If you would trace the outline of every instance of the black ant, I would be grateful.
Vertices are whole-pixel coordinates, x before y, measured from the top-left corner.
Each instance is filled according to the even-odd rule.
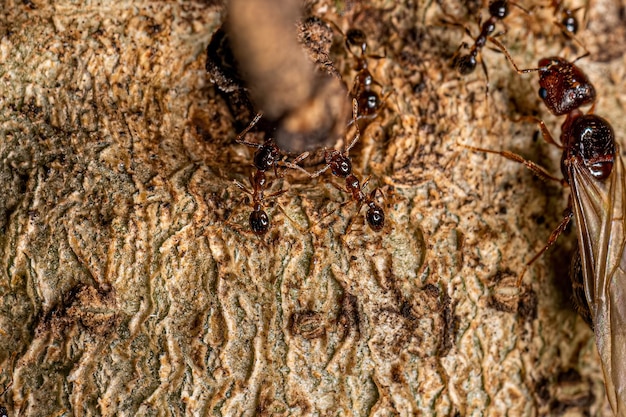
[[[345,191],[351,194],[352,198],[358,205],[357,214],[363,205],[367,205],[368,209],[365,217],[368,225],[374,231],[379,232],[384,226],[385,220],[385,216],[383,208],[375,202],[376,194],[383,191],[376,187],[371,193],[365,194],[363,190],[369,181],[369,177],[361,186],[359,179],[352,173],[352,163],[348,153],[356,144],[360,138],[360,131],[357,123],[358,113],[358,102],[356,98],[353,101],[353,120],[356,131],[354,138],[342,152],[334,149],[324,151],[325,166],[316,172],[311,173],[299,167],[298,168],[312,178],[318,177],[329,169],[334,176],[345,179]],[[345,232],[347,233],[352,225],[352,220]]]
[[[554,14],[557,15],[560,13],[561,20],[556,23],[566,35],[570,36],[574,36],[578,32],[579,26],[578,20],[574,14],[581,8],[577,8],[573,10],[568,8],[561,8],[562,4],[561,0],[552,0],[552,6],[554,10]]]
[[[367,58],[380,59],[385,56],[373,55],[367,53],[368,44],[366,35],[361,29],[351,28],[344,34],[336,24],[331,22],[336,29],[344,36],[345,47],[356,60],[356,73],[351,91],[352,98],[357,100],[358,105],[361,112],[356,119],[372,120],[376,118],[384,103],[390,94],[390,92],[381,97],[372,87],[376,85],[382,88],[382,84],[375,80],[368,68]],[[359,52],[354,52],[356,48]]]
[[[258,170],[250,176],[250,182],[253,190],[251,191],[238,181],[234,180],[236,186],[252,196],[252,204],[253,210],[249,217],[249,225],[252,232],[260,237],[269,231],[270,225],[270,221],[269,217],[263,208],[265,199],[275,197],[284,193],[287,190],[282,190],[264,197],[264,192],[267,186],[267,179],[264,171]]]
[[[357,101],[361,113],[360,117],[371,118],[376,117],[382,102],[380,96],[372,88],[372,84],[377,84],[382,87],[373,77],[368,68],[366,51],[367,49],[367,42],[365,33],[361,29],[352,28],[347,31],[345,38],[345,44],[348,50],[355,56],[357,65],[356,64],[357,73],[354,79],[352,90],[352,95]],[[361,51],[358,55],[354,53],[353,49],[355,46]]]
[[[236,180],[234,181],[236,186],[252,196],[252,204],[253,210],[249,217],[249,226],[253,233],[260,236],[266,234],[270,226],[270,221],[269,217],[263,208],[264,203],[264,199],[275,197],[284,193],[287,190],[282,190],[267,196],[263,196],[268,184],[265,172],[273,168],[276,176],[279,177],[278,170],[278,166],[297,167],[297,164],[309,154],[303,153],[291,162],[285,162],[285,157],[272,138],[267,139],[263,144],[254,143],[243,140],[243,139],[250,129],[256,125],[262,116],[262,113],[258,113],[248,126],[237,136],[236,142],[257,149],[254,154],[253,163],[256,169],[255,173],[251,174],[250,179],[252,190],[247,189],[243,184]]]
[[[492,40],[491,36],[494,32],[496,28],[496,23],[505,19],[510,12],[508,0],[494,0],[489,3],[489,18],[481,25],[479,21],[480,32],[466,54],[460,54],[461,48],[468,48],[468,44],[464,42],[460,46],[454,58],[452,64],[459,74],[463,75],[467,75],[473,72],[477,65],[478,55],[489,39]],[[487,81],[487,91],[488,93],[489,78],[487,68],[482,57],[480,62]],[[512,4],[528,13],[528,11],[515,3],[510,3]],[[468,36],[473,37],[469,29],[464,27]]]

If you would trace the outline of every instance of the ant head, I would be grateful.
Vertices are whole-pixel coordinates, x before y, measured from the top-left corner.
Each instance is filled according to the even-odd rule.
[[[602,180],[608,178],[613,168],[616,150],[615,147],[615,138],[613,129],[608,121],[598,116],[591,114],[579,116],[573,123],[568,141],[571,156],[576,156],[582,158],[584,165],[595,179]]]
[[[494,17],[500,20],[504,19],[508,15],[509,11],[508,4],[508,0],[496,0],[489,3],[489,12],[490,16]]]
[[[366,214],[366,220],[369,226],[373,231],[377,232],[381,230],[384,226],[385,219],[385,215],[383,210],[380,206],[373,202],[370,202],[368,210]]]
[[[349,157],[344,155],[341,152],[335,151],[330,155],[332,156],[326,158],[327,164],[330,165],[331,171],[333,175],[339,177],[344,178],[352,173],[352,166]]]
[[[253,160],[254,162],[254,166],[260,171],[266,171],[272,168],[276,163],[279,157],[279,151],[277,147],[270,139],[266,144],[261,147],[255,152]]]
[[[365,55],[367,46],[367,41],[365,33],[361,29],[352,28],[347,31],[345,38],[345,42],[347,49],[351,51],[355,55],[353,51],[353,47],[357,46],[360,50],[360,57],[363,57]]]
[[[558,57],[540,59],[539,64],[540,83],[539,95],[543,100],[545,104],[552,113],[556,115],[564,115],[584,105],[592,103],[595,99],[595,89],[585,74],[577,66],[562,58]]]
[[[265,234],[269,229],[270,225],[270,221],[268,216],[266,212],[262,209],[260,204],[256,204],[254,208],[249,217],[249,226],[253,233],[260,236]]]

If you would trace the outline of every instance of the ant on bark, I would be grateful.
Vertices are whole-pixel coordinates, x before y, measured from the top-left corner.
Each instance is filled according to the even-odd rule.
[[[368,208],[365,218],[368,225],[372,230],[378,232],[384,227],[385,219],[384,209],[376,203],[376,197],[379,192],[384,197],[382,190],[376,188],[368,194],[364,194],[363,190],[369,181],[368,177],[361,186],[359,179],[354,174],[352,170],[352,163],[348,153],[356,144],[360,138],[360,131],[357,123],[358,115],[358,102],[356,98],[353,99],[353,121],[356,131],[355,135],[351,142],[341,151],[334,149],[324,151],[325,166],[312,174],[299,166],[295,166],[311,178],[316,178],[325,172],[330,169],[333,176],[344,179],[345,181],[345,190],[337,186],[340,190],[347,192],[352,196],[352,199],[342,204],[342,206],[354,201],[358,204],[357,215],[360,211],[362,206],[366,205]],[[351,227],[354,220],[354,217],[350,222],[345,232],[347,234]]]
[[[625,337],[626,319],[623,308],[626,303],[626,226],[626,172],[612,126],[606,119],[593,114],[594,107],[584,115],[579,106],[595,102],[595,89],[586,76],[574,63],[557,57],[540,59],[538,68],[519,70],[506,49],[502,50],[519,74],[538,71],[540,80],[539,94],[550,111],[556,115],[565,115],[560,138],[561,144],[557,143],[541,121],[541,128],[544,139],[562,149],[561,168],[563,179],[553,177],[546,170],[516,154],[473,148],[480,151],[499,154],[509,159],[523,163],[541,178],[554,180],[572,188],[564,218],[550,236],[546,245],[527,263],[518,279],[518,286],[526,269],[554,243],[570,221],[575,218],[578,241],[578,251],[573,259],[570,278],[572,282],[574,301],[584,320],[590,321],[596,337],[596,343],[602,364],[607,397],[615,415],[626,416],[626,362]]]
[[[577,33],[579,28],[579,24],[578,20],[575,15],[576,12],[582,8],[579,7],[573,10],[562,6],[561,0],[552,0],[552,7],[554,10],[554,14],[557,15],[560,13],[561,20],[556,22],[556,23],[566,35],[573,37]]]
[[[463,27],[467,35],[474,39],[474,44],[470,47],[465,41],[460,45],[452,61],[452,65],[460,75],[467,75],[473,72],[477,65],[478,55],[485,46],[488,40],[493,40],[492,35],[495,31],[497,22],[504,20],[510,13],[509,4],[513,5],[528,13],[528,11],[519,5],[508,0],[494,0],[489,3],[489,18],[481,24],[478,22],[480,29],[480,33],[474,38],[470,30],[466,27],[458,23],[451,23],[451,24]],[[480,61],[487,83],[487,94],[489,87],[489,78],[487,68],[484,61],[481,56]],[[469,51],[463,55],[461,49],[469,47]]]
[[[356,64],[357,73],[354,79],[352,90],[352,95],[357,101],[361,113],[358,118],[363,118],[372,119],[377,116],[382,104],[386,100],[386,96],[381,100],[379,94],[372,89],[372,85],[376,84],[382,88],[382,85],[374,79],[368,68],[367,57],[374,58],[384,58],[381,56],[366,55],[367,45],[366,35],[362,30],[354,28],[350,28],[345,36],[345,43],[346,47],[356,59]],[[360,51],[359,55],[355,54],[353,50],[356,46]]]
[[[595,179],[605,179],[610,174],[615,156],[614,134],[609,123],[604,119],[591,113],[585,115],[578,109],[582,106],[594,103],[596,95],[595,89],[584,72],[572,62],[559,57],[553,57],[540,59],[537,68],[519,69],[506,49],[499,41],[494,42],[503,52],[519,74],[539,72],[539,95],[550,112],[558,116],[566,115],[566,118],[561,127],[560,144],[554,139],[543,120],[532,117],[526,117],[539,124],[542,135],[545,141],[563,150],[561,164],[562,178],[555,177],[544,168],[514,153],[506,151],[499,151],[462,145],[474,151],[497,154],[511,160],[523,164],[543,181],[556,181],[565,186],[569,186],[572,179],[570,170],[574,160],[582,158],[585,167]],[[565,215],[549,237],[547,243],[525,266],[517,281],[519,286],[528,267],[553,245],[574,216],[571,197]]]
[[[351,28],[344,34],[337,24],[330,22],[343,37],[345,47],[348,51],[356,60],[355,70],[357,71],[353,81],[353,85],[350,93],[352,98],[357,100],[358,105],[362,113],[358,115],[357,120],[365,120],[370,121],[376,118],[390,94],[390,91],[382,97],[372,88],[375,84],[382,89],[383,87],[381,83],[375,80],[369,69],[367,60],[368,58],[377,59],[385,58],[385,56],[367,54],[368,43],[366,35],[361,29]],[[350,124],[355,122],[351,120]]]
[[[256,170],[250,177],[251,190],[235,179],[234,184],[252,197],[252,206],[253,210],[249,217],[249,225],[252,232],[259,236],[264,235],[270,228],[270,219],[264,209],[265,200],[276,197],[287,191],[283,190],[265,196],[264,192],[269,185],[265,172],[273,168],[276,176],[279,177],[278,167],[282,166],[290,168],[300,168],[297,164],[309,154],[304,153],[295,158],[292,162],[285,161],[286,157],[278,147],[272,138],[267,139],[263,144],[245,141],[243,138],[258,122],[262,118],[262,113],[258,113],[250,123],[236,138],[235,142],[257,149],[254,154],[253,159],[253,163]]]

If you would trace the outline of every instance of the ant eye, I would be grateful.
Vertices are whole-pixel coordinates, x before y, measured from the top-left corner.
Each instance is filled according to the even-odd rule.
[[[538,90],[538,93],[540,98],[545,100],[547,96],[547,89],[546,89],[542,87]]]

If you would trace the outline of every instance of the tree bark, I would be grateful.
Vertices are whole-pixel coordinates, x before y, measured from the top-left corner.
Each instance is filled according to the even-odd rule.
[[[366,31],[371,57],[368,62],[381,93],[391,92],[381,113],[365,130],[350,155],[366,190],[383,189],[387,223],[380,233],[369,229],[347,194],[334,188],[329,172],[313,180],[291,169],[274,179],[266,195],[287,190],[267,201],[272,229],[262,238],[249,232],[250,198],[232,182],[248,183],[253,149],[233,142],[246,121],[205,72],[206,48],[225,16],[223,5],[208,1],[140,3],[5,2],[0,26],[0,383],[9,388],[0,400],[12,416],[87,415],[411,415],[454,416],[611,415],[605,398],[601,371],[592,332],[571,308],[568,266],[575,233],[569,233],[528,269],[521,290],[514,285],[523,266],[546,241],[566,207],[568,189],[538,181],[523,166],[497,156],[468,151],[461,144],[514,151],[559,173],[559,151],[537,139],[537,125],[515,118],[537,114],[558,137],[561,120],[549,115],[537,96],[537,74],[518,76],[502,55],[487,49],[482,54],[489,72],[489,92],[482,69],[461,78],[450,65],[459,43],[473,41],[452,20],[478,33],[474,18],[487,9],[458,3],[307,1],[307,13],[342,28],[358,27]],[[599,91],[595,112],[610,120],[622,141],[625,37],[618,3],[600,0],[590,4],[580,37],[592,54],[579,62]],[[524,3],[530,14],[513,7],[500,40],[521,67],[534,67],[540,57],[559,55],[572,59],[583,52],[555,26],[553,9]],[[354,62],[337,31],[328,55],[351,88]],[[262,134],[251,134],[247,140],[262,141]]]

